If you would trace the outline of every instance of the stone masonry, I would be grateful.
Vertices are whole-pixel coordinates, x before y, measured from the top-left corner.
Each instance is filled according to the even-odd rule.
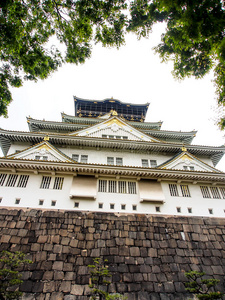
[[[94,212],[25,210],[1,208],[0,213],[0,250],[19,251],[26,253],[26,257],[32,260],[33,264],[25,267],[22,272],[24,281],[20,288],[24,293],[23,299],[54,300],[85,300],[89,298],[90,289],[88,285],[90,277],[88,265],[92,263],[94,257],[101,257],[108,260],[108,264],[112,275],[111,282],[108,288],[111,293],[117,292],[127,296],[128,300],[187,299],[192,298],[185,290],[183,282],[187,280],[184,273],[191,270],[204,271],[208,277],[221,279],[216,289],[225,293],[224,279],[225,269],[225,219],[194,217],[177,217],[153,215],[100,213]]]

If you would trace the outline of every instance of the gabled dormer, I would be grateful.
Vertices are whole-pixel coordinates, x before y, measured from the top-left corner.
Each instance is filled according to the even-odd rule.
[[[159,166],[157,167],[160,169],[170,169],[179,170],[192,171],[211,172],[218,172],[218,170],[202,161],[190,153],[189,153],[185,147],[182,147],[182,152]]]
[[[127,123],[126,121],[119,117],[115,111],[113,111],[108,117],[106,120],[104,120],[100,123],[89,127],[82,130],[71,133],[69,134],[72,136],[78,136],[95,137],[100,138],[121,139],[127,140],[144,141],[155,142],[159,142],[161,141],[157,139],[140,131]]]
[[[74,162],[74,161],[61,152],[51,144],[48,141],[48,137],[45,137],[44,141],[26,149],[7,156],[7,158],[18,159],[30,160],[43,161],[49,161],[68,162]]]

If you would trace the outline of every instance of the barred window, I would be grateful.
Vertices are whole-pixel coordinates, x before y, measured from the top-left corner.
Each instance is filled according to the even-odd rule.
[[[126,181],[118,181],[118,193],[126,193]]]
[[[77,162],[79,161],[79,155],[77,154],[72,154],[72,159]]]
[[[116,161],[116,165],[122,166],[123,164],[123,159],[122,158],[118,158],[117,156]]]
[[[211,196],[209,190],[207,186],[200,186],[200,187],[202,194],[203,198],[211,198]]]
[[[21,175],[18,182],[17,187],[25,188],[27,186],[28,178],[29,180],[29,175]]]
[[[220,187],[220,191],[222,195],[222,198],[225,199],[225,188],[224,187]]]
[[[64,182],[64,178],[62,177],[55,177],[55,179],[53,189],[62,190],[63,182]]]
[[[221,197],[219,193],[218,187],[210,187],[210,188],[213,198],[217,199],[221,199]]]
[[[44,176],[43,175],[41,184],[40,188],[45,189],[49,189],[50,184],[51,180],[51,177],[49,176]]]
[[[114,193],[118,193],[127,194],[125,193],[132,194],[137,194],[136,182],[126,181],[107,180],[104,180],[100,179],[98,183],[98,192],[105,192]]]
[[[149,164],[147,159],[142,159],[142,167],[149,167]]]
[[[0,174],[0,186],[3,186],[6,178],[7,176],[7,174]]]
[[[188,185],[183,185],[179,186],[181,187],[182,196],[185,197],[191,197]]]
[[[169,184],[170,195],[173,196],[179,196],[177,186],[176,184]]]
[[[111,180],[109,180],[108,183],[108,192],[111,193],[116,193],[117,192],[116,187],[116,183],[118,182]]]
[[[9,187],[14,187],[17,179],[18,177],[18,175],[12,174],[10,174],[6,183],[6,186]]]
[[[43,205],[44,204],[44,200],[40,199],[39,201],[39,205]]]
[[[121,204],[121,210],[126,210],[126,205],[125,204]]]
[[[155,160],[150,160],[150,164],[152,168],[158,167],[157,166],[157,161]]]
[[[56,206],[56,201],[54,200],[51,201],[51,206]]]
[[[99,184],[98,191],[101,192],[107,192],[107,180],[99,180]]]
[[[137,193],[136,188],[136,182],[128,182],[128,193],[131,194],[136,194]]]
[[[88,161],[88,155],[81,155],[81,163],[87,163]]]
[[[107,157],[107,164],[110,165],[114,165],[114,157]]]

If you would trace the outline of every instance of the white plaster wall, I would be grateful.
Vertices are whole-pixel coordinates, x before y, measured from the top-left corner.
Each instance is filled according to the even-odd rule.
[[[97,192],[97,196],[96,200],[86,200],[80,199],[72,200],[69,196],[71,191],[73,176],[71,175],[64,176],[64,182],[62,190],[45,189],[40,189],[42,177],[41,173],[37,175],[31,174],[26,188],[10,187],[0,186],[0,198],[2,198],[0,206],[11,207],[24,207],[46,209],[59,209],[74,210],[97,211],[129,213],[159,214],[176,215],[206,216],[217,217],[225,217],[225,199],[206,199],[202,196],[199,184],[188,184],[191,196],[192,197],[174,197],[170,196],[168,184],[170,182],[162,182],[161,184],[163,193],[165,200],[165,204],[147,203],[140,203],[140,194],[138,182],[137,183],[137,194],[102,193]],[[21,200],[19,205],[15,204],[15,198],[20,198]],[[126,204],[126,210],[121,210],[121,204]],[[99,203],[103,203],[103,208],[101,209],[97,208]],[[44,200],[44,206],[39,205],[39,200]],[[56,206],[51,206],[51,202],[52,200],[56,201]],[[133,211],[132,205],[137,205],[137,211]],[[79,202],[79,208],[74,207],[75,202]],[[110,204],[115,204],[115,209],[110,209]],[[181,213],[177,212],[176,207],[181,207]],[[192,208],[192,214],[188,213],[187,208]],[[213,215],[210,215],[208,209],[213,209]],[[156,206],[160,207],[160,212],[156,212]],[[88,189],[88,180],[87,185],[84,189]],[[97,183],[96,181],[96,191],[98,190]],[[54,181],[54,175],[52,178],[52,184]],[[181,184],[186,184],[185,182]]]
[[[107,163],[107,157],[119,157],[123,158],[123,165],[126,166],[134,166],[141,167],[142,165],[141,159],[145,159],[152,160],[156,160],[158,165],[162,164],[163,163],[172,157],[173,156],[168,156],[156,154],[154,153],[150,154],[130,152],[118,151],[103,150],[91,149],[68,148],[59,148],[59,150],[63,152],[68,156],[72,158],[72,154],[84,155],[88,155],[88,163],[108,164]],[[149,160],[149,164],[150,166],[150,162]]]
[[[32,144],[24,143],[19,144],[21,143],[13,143],[10,148],[7,154],[8,155],[14,154],[17,150],[20,151],[21,151],[30,147],[31,145]]]
[[[63,153],[72,158],[72,154],[84,155],[88,155],[88,163],[107,164],[107,157],[123,157],[123,166],[135,166],[140,167],[142,166],[141,161],[142,159],[155,160],[157,161],[157,166],[164,163],[173,157],[173,155],[160,154],[152,153],[140,153],[128,151],[127,152],[121,151],[115,151],[100,149],[99,150],[95,149],[87,149],[71,147],[59,147],[58,149]],[[12,144],[7,155],[14,154],[16,150],[20,151],[26,149],[31,146],[28,144],[24,144],[16,143]],[[213,167],[212,161],[208,158],[200,157],[201,160]],[[150,167],[150,161],[149,164]]]

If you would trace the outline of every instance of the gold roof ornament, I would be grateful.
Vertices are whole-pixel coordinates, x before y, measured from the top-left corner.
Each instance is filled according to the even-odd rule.
[[[182,147],[182,151],[185,152],[188,150],[186,149],[188,148],[184,147],[184,144]]]
[[[118,114],[115,110],[111,110],[111,114],[114,116],[118,116]]]
[[[47,134],[44,138],[44,141],[49,141],[49,136]]]

